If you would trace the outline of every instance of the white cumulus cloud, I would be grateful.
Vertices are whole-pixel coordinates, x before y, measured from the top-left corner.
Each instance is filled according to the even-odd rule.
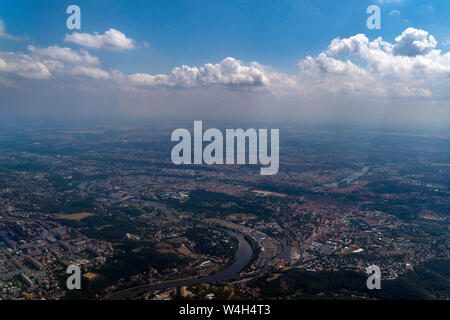
[[[0,73],[12,74],[16,74],[24,78],[35,79],[47,79],[51,77],[51,73],[43,63],[35,59],[28,55],[22,53],[8,52],[0,52]]]
[[[91,67],[77,66],[69,71],[70,75],[82,76],[94,79],[106,79],[110,78],[110,74],[106,71],[103,70],[99,68]]]
[[[167,75],[163,74],[149,75],[151,74],[134,74],[129,76],[129,80],[135,85],[146,86],[189,87],[196,87],[216,85],[229,86],[264,86],[269,81],[262,68],[258,64],[253,63],[249,66],[243,65],[239,60],[229,57],[223,60],[219,63],[215,64],[208,63],[198,67],[191,67],[183,65],[179,67],[174,68],[171,73]]]
[[[99,58],[90,54],[90,53],[83,49],[78,51],[65,47],[60,47],[56,45],[44,48],[39,48],[30,45],[26,48],[29,50],[31,56],[41,61],[47,68],[49,70],[58,74],[63,75],[81,76],[93,79],[106,79],[110,78],[109,72],[99,68],[100,64]]]
[[[64,62],[71,63],[77,63],[95,65],[101,64],[97,56],[93,56],[86,51],[82,49],[78,51],[78,52],[69,48],[65,47],[60,47],[56,45],[51,46],[46,48],[38,48],[34,46],[30,45],[26,48],[36,56],[40,58],[47,59],[51,59]]]
[[[112,28],[103,34],[93,33],[95,34],[73,32],[75,33],[65,35],[65,42],[69,42],[77,44],[83,46],[94,48],[98,48],[116,50],[126,50],[135,48],[135,40],[127,38],[125,34],[115,29]]]
[[[412,28],[408,28],[399,36],[395,38],[396,43],[393,48],[394,54],[398,55],[409,56],[413,57],[418,55],[422,55],[426,54],[436,47],[437,43],[433,36],[426,31]]]
[[[437,43],[433,36],[422,30],[408,28],[399,36],[395,38],[395,43],[386,42],[381,37],[371,41],[362,33],[345,39],[335,38],[326,49],[316,57],[307,57],[299,62],[300,72],[298,76],[299,82],[304,90],[314,91],[319,89],[324,92],[365,96],[394,97],[429,97],[435,94],[445,96],[450,78],[450,53],[441,54],[443,52],[434,49]]]

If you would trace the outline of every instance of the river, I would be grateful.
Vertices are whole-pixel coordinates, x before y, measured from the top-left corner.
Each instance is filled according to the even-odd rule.
[[[234,261],[232,265],[212,275],[198,278],[178,280],[167,282],[154,284],[150,284],[124,290],[113,294],[107,297],[106,300],[124,300],[139,296],[151,290],[171,288],[175,287],[188,286],[200,283],[213,283],[230,281],[237,277],[242,270],[249,262],[253,254],[252,248],[242,234],[228,230],[225,231],[238,240],[238,248],[235,255]],[[157,208],[164,212],[169,221],[176,222],[178,219],[174,217],[167,205],[153,201],[143,201],[144,204],[148,206]],[[87,182],[84,182],[79,185],[79,188],[89,193],[87,190]],[[102,195],[104,197],[111,198],[110,196]]]
[[[252,248],[242,234],[227,230],[227,232],[238,240],[238,248],[235,255],[234,263],[228,267],[212,275],[198,278],[179,280],[169,282],[154,284],[150,284],[117,292],[106,298],[106,300],[121,300],[130,299],[134,297],[139,296],[149,291],[159,289],[164,289],[184,286],[188,286],[201,283],[208,283],[213,284],[213,283],[230,281],[236,278],[245,266],[247,265],[251,258],[253,253]]]

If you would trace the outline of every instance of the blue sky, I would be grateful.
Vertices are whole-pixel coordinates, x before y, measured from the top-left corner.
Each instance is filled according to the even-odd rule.
[[[321,0],[298,1],[186,0],[156,1],[82,1],[29,1],[0,1],[0,17],[7,25],[9,34],[28,35],[31,43],[44,46],[63,43],[64,36],[68,31],[65,26],[67,5],[78,4],[82,11],[82,32],[103,32],[113,27],[141,43],[145,41],[149,44],[148,48],[119,53],[100,50],[93,52],[102,59],[104,66],[118,68],[124,72],[168,72],[174,67],[182,64],[197,65],[212,61],[219,61],[228,56],[236,57],[247,62],[254,61],[273,66],[286,72],[292,72],[300,58],[319,53],[333,38],[350,36],[359,33],[366,33],[369,38],[381,36],[390,41],[408,26],[424,28],[441,41],[450,40],[450,1],[406,0],[381,4],[376,0],[325,1]],[[368,30],[366,26],[367,15],[365,11],[369,4],[378,4],[382,11],[382,30]],[[16,43],[12,41],[1,41],[0,50],[24,49],[28,43]],[[394,10],[398,10],[401,14],[389,14]]]
[[[379,122],[416,123],[448,126],[450,119],[450,23],[450,1],[412,0],[316,0],[276,1],[210,0],[132,1],[118,0],[72,1],[54,0],[30,1],[2,0],[0,6],[0,115],[22,114],[104,116],[187,116],[276,118],[285,119],[317,119]],[[76,3],[81,9],[81,30],[68,30],[66,26],[66,7]],[[381,29],[368,30],[366,8],[373,3],[381,8]]]

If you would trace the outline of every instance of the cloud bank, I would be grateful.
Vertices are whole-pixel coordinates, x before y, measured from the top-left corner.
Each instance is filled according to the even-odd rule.
[[[100,59],[84,49],[77,50],[56,45],[46,47],[28,46],[26,52],[0,52],[0,83],[7,86],[17,82],[22,78],[31,81],[58,80],[58,84],[71,83],[71,87],[79,86],[79,90],[92,92],[89,97],[98,105],[112,93],[130,111],[151,113],[158,109],[162,112],[179,114],[180,110],[187,112],[193,110],[215,112],[215,108],[229,108],[238,113],[244,112],[269,115],[280,114],[337,113],[354,115],[375,113],[382,109],[401,118],[409,116],[405,113],[406,107],[420,114],[432,106],[440,111],[435,114],[427,113],[430,118],[449,114],[450,98],[450,52],[443,52],[437,49],[437,40],[425,30],[408,28],[390,42],[380,37],[372,40],[362,33],[346,38],[335,38],[317,56],[308,56],[299,60],[297,68],[288,73],[279,72],[275,68],[254,62],[246,63],[234,57],[228,57],[218,62],[211,62],[198,66],[180,65],[167,74],[135,73],[127,75],[117,70],[102,68]],[[75,33],[66,36],[65,41],[88,47],[120,50],[135,48],[134,41],[115,29],[111,29],[103,35]],[[27,82],[20,84],[26,86]]]
[[[391,43],[384,41],[381,37],[370,41],[364,33],[347,38],[332,40],[329,46],[315,57],[308,56],[298,62],[298,70],[291,75],[275,72],[272,68],[253,62],[247,65],[234,58],[229,57],[216,64],[209,63],[199,67],[182,66],[174,68],[170,74],[133,74],[128,76],[129,84],[141,88],[163,86],[173,88],[205,88],[213,86],[252,88],[256,91],[264,89],[274,95],[285,95],[289,94],[301,97],[319,96],[325,94],[344,96],[389,98],[410,97],[439,97],[448,95],[446,87],[449,83],[450,61],[450,53],[443,53],[436,49],[437,42],[433,36],[423,30],[408,28]]]

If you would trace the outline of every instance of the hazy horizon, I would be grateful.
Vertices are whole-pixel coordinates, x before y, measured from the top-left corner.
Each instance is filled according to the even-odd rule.
[[[132,7],[123,1],[114,2],[106,8],[99,2],[77,1],[81,11],[81,29],[69,30],[66,25],[68,1],[50,1],[46,8],[30,1],[4,1],[0,6],[0,117],[10,119],[31,119],[95,121],[146,119],[216,119],[320,123],[440,129],[448,128],[450,117],[450,64],[449,3],[420,0],[378,1],[319,2],[314,1],[266,3],[256,8],[242,2],[175,1],[169,4],[147,3]],[[373,2],[381,8],[381,29],[368,29],[366,8]]]

